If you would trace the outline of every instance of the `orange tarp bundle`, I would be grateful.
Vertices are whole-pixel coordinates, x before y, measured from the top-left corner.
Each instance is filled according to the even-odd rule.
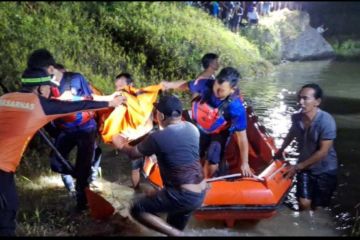
[[[105,143],[111,143],[113,136],[119,133],[128,138],[128,140],[134,140],[148,133],[153,128],[152,119],[153,103],[156,102],[159,91],[162,89],[162,85],[154,85],[138,89],[128,86],[123,89],[122,93],[127,99],[126,106],[119,106],[114,109],[106,119],[101,130],[101,134],[102,138]]]

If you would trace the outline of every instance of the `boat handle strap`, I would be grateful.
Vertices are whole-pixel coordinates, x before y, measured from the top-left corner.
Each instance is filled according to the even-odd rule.
[[[205,180],[207,181],[205,182],[211,182],[219,180],[221,180],[231,178],[242,177],[244,176],[240,173],[236,173],[236,174],[225,175],[223,176],[210,178]],[[259,177],[255,175],[249,178],[253,178],[259,181],[265,181],[265,179],[261,177]]]

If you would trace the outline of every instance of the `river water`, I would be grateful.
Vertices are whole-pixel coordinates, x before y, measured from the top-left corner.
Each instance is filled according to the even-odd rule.
[[[339,160],[338,187],[332,202],[332,206],[328,209],[312,213],[298,213],[287,207],[280,210],[278,215],[271,219],[263,221],[258,224],[246,234],[252,235],[281,236],[340,236],[349,235],[356,212],[355,205],[360,202],[360,192],[356,177],[360,166],[357,162],[360,158],[360,93],[360,63],[348,62],[326,61],[299,62],[285,63],[277,66],[275,71],[269,76],[251,79],[245,79],[240,85],[245,98],[250,100],[259,118],[274,138],[277,146],[280,146],[290,126],[290,114],[297,110],[296,97],[296,92],[302,85],[312,82],[319,84],[324,90],[324,100],[320,107],[333,115],[337,124],[337,137],[335,145]],[[290,205],[294,202],[293,195],[290,194],[288,201]],[[290,154],[292,149],[288,148]],[[289,161],[294,161],[294,157]]]
[[[360,166],[357,162],[360,158],[359,142],[360,138],[360,63],[328,61],[290,62],[279,65],[271,75],[252,79],[245,79],[240,82],[240,88],[246,99],[253,107],[260,120],[275,139],[275,144],[279,147],[290,126],[290,115],[297,110],[296,97],[296,91],[303,85],[310,82],[318,83],[323,89],[325,96],[321,108],[332,114],[335,118],[337,125],[337,137],[335,144],[339,160],[338,186],[329,208],[318,210],[314,212],[298,212],[293,189],[289,194],[285,202],[278,210],[277,214],[271,218],[258,221],[237,221],[233,229],[226,228],[222,221],[198,221],[192,217],[184,233],[189,236],[349,236],[356,213],[355,205],[360,202],[360,192],[356,177]],[[130,162],[125,161],[121,163],[117,160],[118,168],[114,166],[114,160],[110,162],[103,161],[104,177],[107,181],[130,184]],[[289,146],[289,161],[294,162],[297,156]],[[137,232],[133,235],[160,235],[152,231],[146,231],[141,234]],[[114,158],[113,151],[106,153],[105,159]]]

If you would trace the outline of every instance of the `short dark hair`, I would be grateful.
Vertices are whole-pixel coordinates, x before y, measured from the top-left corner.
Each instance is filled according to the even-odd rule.
[[[216,81],[220,84],[221,84],[226,81],[230,83],[230,85],[232,88],[236,87],[241,77],[240,73],[234,68],[232,67],[224,67],[216,77]]]
[[[56,63],[53,56],[52,55],[47,49],[38,49],[36,50],[30,54],[27,64],[28,68],[45,68],[50,66],[51,65],[55,66],[56,64]]]
[[[201,60],[203,68],[206,69],[208,68],[212,61],[213,61],[219,58],[219,56],[217,54],[213,53],[208,53],[204,55]]]
[[[310,88],[314,89],[315,92],[314,95],[315,98],[318,99],[320,98],[321,100],[323,97],[323,91],[319,85],[315,83],[308,83],[310,84],[303,85],[301,88],[299,92],[300,92],[305,88]]]
[[[57,69],[60,70],[65,70],[65,66],[61,64],[57,63],[53,66]]]
[[[120,73],[120,74],[116,76],[115,81],[118,79],[122,77],[126,78],[127,85],[129,85],[133,83],[133,79],[131,74],[124,72],[125,73]]]

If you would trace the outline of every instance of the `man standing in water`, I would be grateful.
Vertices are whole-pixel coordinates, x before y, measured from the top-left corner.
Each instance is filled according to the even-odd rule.
[[[193,124],[186,121],[181,121],[182,105],[179,99],[172,95],[161,97],[158,103],[155,104],[156,112],[156,118],[159,122],[160,130],[153,132],[144,140],[135,146],[128,145],[126,139],[120,135],[113,138],[114,145],[134,159],[144,156],[156,155],[159,166],[164,187],[162,190],[140,199],[133,204],[130,210],[132,216],[141,223],[150,228],[170,236],[179,236],[183,235],[182,231],[185,227],[190,217],[192,212],[202,205],[205,195],[206,184],[204,178],[199,158],[199,131]],[[168,213],[167,222],[155,215],[157,213]]]
[[[314,210],[318,207],[325,207],[329,205],[333,193],[336,187],[337,179],[337,156],[333,144],[336,137],[336,124],[333,117],[328,113],[319,108],[323,95],[322,89],[316,84],[307,84],[302,87],[298,96],[298,100],[301,108],[301,112],[297,113],[292,116],[292,125],[280,149],[276,154],[277,159],[281,156],[285,148],[296,138],[299,145],[299,156],[298,163],[290,168],[286,174],[287,177],[293,177],[297,172],[297,196],[301,210]]]

